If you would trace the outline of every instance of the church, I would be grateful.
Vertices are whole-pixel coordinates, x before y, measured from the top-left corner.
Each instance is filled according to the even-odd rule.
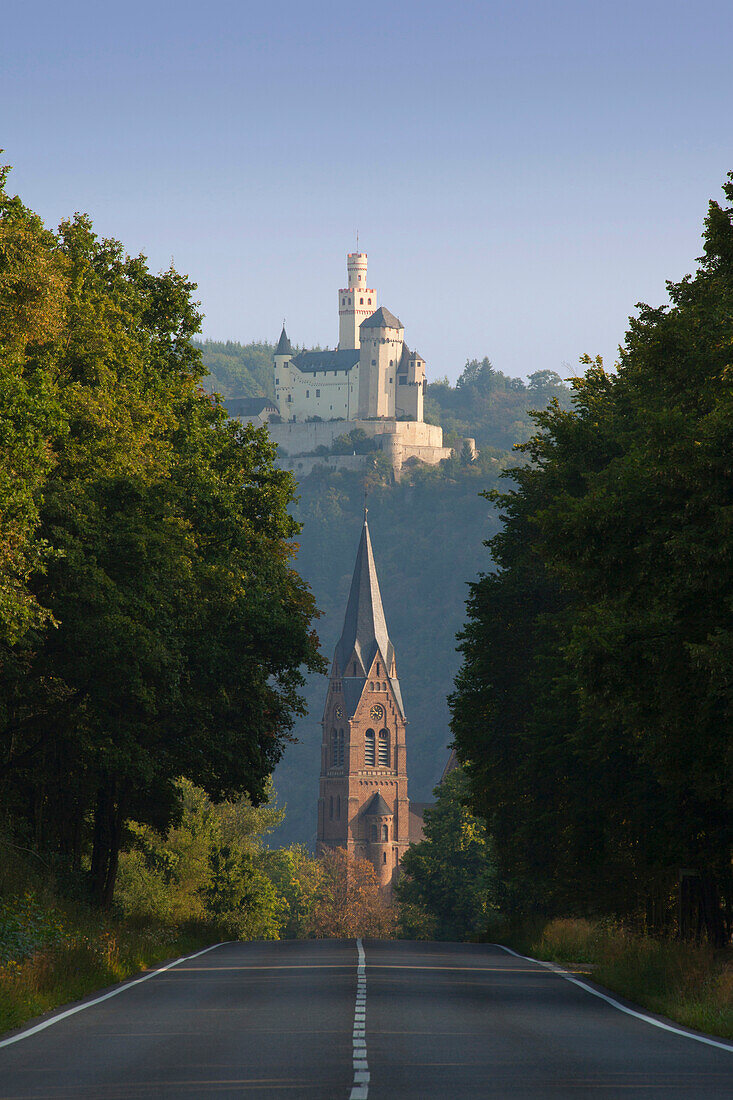
[[[384,452],[397,473],[409,459],[434,464],[451,455],[451,449],[443,446],[442,427],[424,422],[423,408],[426,385],[425,360],[405,343],[403,323],[389,309],[378,305],[377,289],[367,287],[367,253],[357,252],[347,255],[347,286],[338,290],[339,339],[337,348],[320,351],[294,351],[284,325],[274,356],[274,381],[278,416],[270,418],[269,432],[280,449],[279,463],[304,477],[316,463],[342,468],[358,468],[366,463],[366,455],[328,455],[336,439],[358,428],[373,441],[374,450]]]
[[[365,516],[341,636],[335,650],[322,722],[321,772],[318,806],[317,851],[341,847],[373,863],[382,889],[389,892],[402,856],[410,843],[419,841],[423,834],[423,804],[411,804],[408,794],[406,750],[406,717],[396,665],[396,654],[388,633],[365,509]]]

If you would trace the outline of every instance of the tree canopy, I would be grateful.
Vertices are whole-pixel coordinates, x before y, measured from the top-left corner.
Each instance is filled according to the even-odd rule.
[[[291,565],[297,526],[289,514],[295,483],[274,465],[274,449],[265,431],[239,427],[201,387],[206,372],[192,340],[200,324],[191,282],[173,270],[154,275],[143,257],[128,257],[119,242],[97,239],[88,217],[76,216],[54,233],[3,188],[0,192],[0,446],[5,460],[0,481],[0,777],[3,809],[13,829],[78,871],[87,867],[96,901],[110,903],[123,825],[127,818],[164,828],[175,819],[180,799],[176,782],[183,774],[216,799],[247,793],[258,803],[301,707],[302,668],[319,669],[312,595]]]
[[[535,417],[538,431],[522,449],[530,462],[510,472],[516,487],[495,497],[503,512],[503,528],[489,543],[499,570],[472,584],[461,648],[464,662],[451,703],[456,746],[470,778],[473,808],[490,822],[502,872],[514,879],[520,906],[634,914],[657,926],[669,926],[679,876],[694,880],[694,925],[719,943],[730,935],[731,851],[733,836],[731,729],[733,690],[731,471],[733,419],[733,175],[724,188],[729,207],[711,202],[705,225],[704,251],[695,274],[669,286],[670,306],[640,305],[630,324],[616,374],[606,372],[600,360],[586,360],[586,374],[574,382],[571,411],[556,402]]]

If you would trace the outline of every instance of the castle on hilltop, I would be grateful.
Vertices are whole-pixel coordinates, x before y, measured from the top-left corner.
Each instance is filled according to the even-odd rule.
[[[378,307],[376,290],[367,286],[367,253],[357,252],[347,256],[347,286],[339,290],[339,344],[335,350],[295,352],[284,327],[274,355],[275,394],[279,416],[270,419],[270,434],[279,446],[280,464],[304,476],[316,463],[334,467],[360,468],[369,459],[365,453],[332,454],[333,442],[359,428],[372,443],[373,450],[385,453],[397,474],[409,459],[435,464],[451,455],[451,449],[443,446],[442,428],[423,421],[423,405],[426,386],[425,362],[417,351],[411,351],[405,342],[402,322],[384,306]]]
[[[406,753],[406,717],[396,666],[396,656],[386,623],[365,510],[365,516],[341,636],[335,650],[324,711],[318,813],[317,852],[340,847],[373,863],[382,889],[390,891],[400,861],[409,844],[422,840],[424,804],[412,803],[408,797]]]

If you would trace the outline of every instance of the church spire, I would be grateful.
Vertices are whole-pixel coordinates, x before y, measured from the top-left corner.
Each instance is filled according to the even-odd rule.
[[[343,630],[334,655],[341,675],[345,676],[354,670],[346,667],[354,654],[357,662],[357,676],[367,676],[378,649],[382,655],[388,676],[393,666],[394,652],[386,624],[368,525],[367,509],[365,505],[364,520],[346,612]]]

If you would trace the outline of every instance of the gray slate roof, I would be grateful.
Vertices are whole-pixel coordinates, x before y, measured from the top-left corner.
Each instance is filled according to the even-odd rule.
[[[343,630],[335,652],[336,659],[342,676],[346,671],[346,666],[354,650],[361,663],[363,673],[367,674],[379,648],[387,667],[391,667],[394,651],[389,636],[383,608],[366,515],[365,516],[347,606]]]
[[[226,399],[224,403],[229,415],[234,417],[258,415],[265,410],[275,413],[279,412],[277,406],[271,399],[262,397],[241,397]]]
[[[358,364],[360,355],[359,349],[339,349],[332,350],[301,352],[291,360],[291,365],[296,366],[302,373],[313,373],[317,371],[330,371],[343,370],[348,371]]]
[[[384,307],[379,307],[373,314],[361,323],[360,329],[369,328],[383,328],[401,329],[404,327],[399,319],[387,309]]]
[[[366,515],[365,517],[347,605],[343,630],[335,651],[335,660],[343,682],[344,698],[349,717],[353,717],[366,685],[365,675],[369,671],[378,651],[381,653],[385,668],[383,675],[390,682],[401,714],[404,719],[404,710],[398,678],[386,676],[386,669],[392,666],[394,651],[386,624]],[[355,653],[360,665],[357,676],[348,676],[351,653]]]
[[[294,352],[286,332],[284,324],[283,326],[282,332],[276,349],[274,355],[292,355]]]
[[[394,811],[388,805],[380,792],[376,792],[370,800],[364,807],[362,811],[362,816],[380,816],[393,815]]]

